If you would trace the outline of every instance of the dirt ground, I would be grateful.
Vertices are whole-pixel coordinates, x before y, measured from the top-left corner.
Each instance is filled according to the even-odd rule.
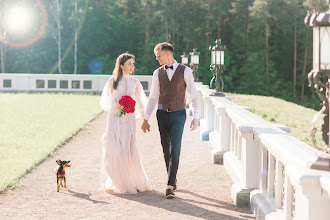
[[[123,195],[105,193],[100,186],[99,175],[101,152],[100,138],[105,129],[107,114],[102,113],[66,144],[59,148],[55,154],[38,165],[22,179],[20,186],[0,195],[0,219],[142,219],[208,219],[212,220],[241,219],[254,219],[247,209],[234,207],[230,195],[230,190],[232,182],[223,165],[211,164],[211,152],[212,148],[210,143],[200,141],[199,131],[189,131],[189,125],[192,117],[188,116],[184,133],[177,184],[176,198],[169,200],[165,198],[166,177],[165,164],[160,143],[158,129],[155,117],[151,116],[151,133],[144,134],[140,129],[141,119],[137,123],[137,139],[139,155],[148,176],[152,191],[131,195],[127,194]],[[54,171],[57,159],[72,161],[72,166],[66,169],[67,189],[61,188],[60,192],[56,192],[56,178]]]

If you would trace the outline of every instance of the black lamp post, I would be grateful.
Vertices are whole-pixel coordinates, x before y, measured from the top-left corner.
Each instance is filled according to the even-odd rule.
[[[190,58],[191,63],[190,61],[190,67],[192,68],[193,72],[193,74],[195,82],[198,81],[198,71],[197,73],[199,62],[199,58],[200,52],[197,52],[197,48],[194,48],[192,53],[191,51],[189,54],[191,59]]]
[[[189,56],[185,54],[185,52],[180,56],[181,58],[181,63],[187,66],[188,64],[188,60]]]
[[[329,6],[329,11],[320,13],[316,12],[312,14],[308,12],[305,18],[305,24],[308,26],[313,27],[313,68],[308,75],[309,82],[309,86],[311,86],[313,80],[314,82],[314,87],[318,95],[322,102],[322,108],[314,117],[312,121],[312,133],[313,145],[316,145],[315,137],[316,129],[315,125],[318,118],[323,112],[326,112],[326,116],[324,118],[324,123],[322,127],[323,135],[323,139],[326,144],[327,154],[330,150],[329,145],[330,141],[329,128],[329,112],[330,92],[329,94],[330,86],[330,21],[330,8]],[[325,169],[330,169],[330,163],[323,160],[323,165],[327,164]],[[330,6],[330,0],[327,0],[327,2]]]
[[[215,80],[215,83],[216,91],[211,94],[213,96],[225,96],[223,92],[224,84],[222,77],[223,71],[225,70],[224,59],[224,51],[226,50],[226,46],[223,47],[221,44],[221,39],[218,39],[215,41],[216,45],[211,48],[211,46],[209,46],[209,50],[211,51],[211,62],[210,69],[213,73],[213,77],[210,82],[210,88],[212,88],[213,81]],[[220,87],[220,80],[221,82],[221,90]]]

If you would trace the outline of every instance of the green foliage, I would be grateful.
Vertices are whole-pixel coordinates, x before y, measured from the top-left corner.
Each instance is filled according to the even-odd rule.
[[[75,37],[74,33],[77,27],[82,26],[78,39],[78,73],[91,73],[88,67],[91,61],[97,59],[103,64],[102,74],[108,74],[112,72],[116,58],[120,54],[127,51],[136,55],[136,65],[135,74],[151,75],[159,65],[154,56],[153,49],[156,44],[167,40],[173,44],[175,48],[174,55],[177,61],[181,61],[180,55],[184,52],[189,53],[196,47],[200,53],[199,80],[208,85],[212,75],[209,69],[210,61],[210,52],[207,47],[214,45],[214,40],[221,37],[223,45],[227,46],[225,62],[226,68],[223,75],[226,91],[279,97],[286,100],[298,103],[317,109],[319,108],[319,99],[307,85],[307,73],[312,69],[312,29],[305,26],[303,21],[307,10],[326,11],[327,7],[325,0],[205,0],[201,1],[193,0],[90,0],[77,0],[78,10],[74,10],[74,1],[62,1],[61,28],[62,42],[61,47],[62,55],[67,54],[62,63],[62,73],[72,73],[74,66],[74,55],[72,45]],[[31,45],[21,48],[17,48],[4,44],[5,64],[6,72],[19,73],[49,73],[58,63],[56,36],[57,37],[55,0],[44,0],[48,16],[48,20],[46,30],[38,41]],[[28,40],[39,29],[42,19],[42,14],[35,1],[31,2],[36,12],[37,22],[29,34],[16,36],[7,33],[7,41]],[[297,57],[294,61],[295,29],[296,33]],[[12,1],[0,1],[0,8]],[[296,82],[294,82],[294,65],[296,61]],[[296,97],[293,96],[293,87],[296,83]],[[0,32],[4,32],[4,26],[0,24]],[[307,46],[307,60],[304,59]],[[85,12],[85,3],[89,4]],[[300,93],[304,86],[304,94]]]

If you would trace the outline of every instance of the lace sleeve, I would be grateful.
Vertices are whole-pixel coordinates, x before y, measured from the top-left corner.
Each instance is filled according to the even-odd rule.
[[[111,107],[112,99],[111,90],[110,86],[113,81],[112,76],[107,82],[104,87],[102,93],[101,98],[99,104],[104,111],[109,111]]]
[[[136,117],[139,118],[144,117],[145,115],[146,108],[148,103],[148,99],[143,89],[142,85],[139,80],[136,79],[137,82],[136,87],[135,93],[136,101],[136,108],[135,113],[136,111]]]

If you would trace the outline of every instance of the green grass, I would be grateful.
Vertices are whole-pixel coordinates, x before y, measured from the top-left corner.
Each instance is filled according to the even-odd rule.
[[[95,95],[77,94],[32,94],[20,93],[16,94],[12,93],[0,93],[0,192],[16,184],[18,179],[35,165],[53,153],[56,148],[64,143],[85,125],[102,111],[98,104],[100,97]]]
[[[310,133],[311,127],[311,122],[313,118],[317,111],[289,102],[277,98],[271,97],[259,96],[255,95],[227,94],[232,98],[232,102],[233,102],[239,105],[251,107],[254,114],[272,123],[276,123],[283,124],[291,128],[291,134],[295,137],[304,142],[312,146],[312,138]],[[323,123],[323,114],[319,119],[317,123],[317,127],[316,140],[317,145],[316,148],[322,151],[325,151],[325,144],[322,138],[322,132],[321,127]]]

